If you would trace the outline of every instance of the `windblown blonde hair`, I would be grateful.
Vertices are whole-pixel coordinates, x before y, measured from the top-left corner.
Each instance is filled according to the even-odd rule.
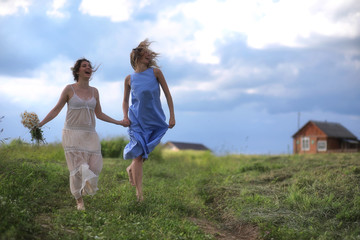
[[[143,40],[145,41],[140,42],[140,43],[137,48],[132,49],[131,53],[130,54],[130,62],[133,69],[136,70],[137,63],[138,61],[141,57],[144,52],[144,50],[148,51],[150,54],[150,61],[148,65],[148,67],[155,67],[160,68],[157,64],[157,57],[161,54],[152,51],[149,47],[152,42],[151,42],[147,39]]]

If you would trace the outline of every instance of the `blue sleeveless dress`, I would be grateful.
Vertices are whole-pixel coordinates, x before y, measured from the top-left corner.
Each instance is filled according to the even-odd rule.
[[[141,156],[145,159],[147,159],[150,153],[160,142],[168,128],[168,124],[165,122],[166,118],[161,105],[160,96],[160,86],[154,74],[154,68],[149,68],[141,73],[131,73],[131,105],[128,113],[131,124],[128,131],[130,139],[130,141],[125,147],[123,155],[124,159],[132,159]]]

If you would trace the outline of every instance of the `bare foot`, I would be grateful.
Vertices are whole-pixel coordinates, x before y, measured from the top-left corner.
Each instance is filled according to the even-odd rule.
[[[135,182],[134,184],[132,173],[131,168],[130,166],[126,168],[127,174],[128,172],[129,180],[130,184],[133,186],[135,186]]]
[[[137,200],[138,202],[142,202],[144,200],[142,191],[138,191],[138,189],[136,189],[136,194]]]
[[[137,201],[139,202],[143,202],[144,199],[142,195],[137,195]]]
[[[77,210],[85,210],[85,208],[84,203],[82,198],[80,198],[76,200],[77,204]]]

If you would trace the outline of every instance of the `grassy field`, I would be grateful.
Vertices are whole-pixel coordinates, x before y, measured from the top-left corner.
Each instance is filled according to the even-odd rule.
[[[185,152],[175,153],[158,150],[144,165],[144,202],[136,203],[135,188],[130,186],[125,169],[130,162],[117,158],[104,158],[104,167],[100,176],[98,193],[92,197],[85,197],[86,211],[77,211],[69,189],[69,175],[66,165],[63,150],[59,144],[36,147],[18,142],[0,146],[0,239],[337,239],[360,239],[360,154],[283,155],[275,156],[232,155],[219,157],[208,153]]]

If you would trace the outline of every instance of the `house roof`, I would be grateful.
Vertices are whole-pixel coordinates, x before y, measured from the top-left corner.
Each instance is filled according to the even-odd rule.
[[[314,124],[329,137],[337,138],[352,139],[356,139],[358,138],[347,129],[339,123],[331,122],[326,122],[328,121],[323,122],[319,121],[315,121],[311,120],[306,124],[292,136],[294,137],[299,132],[306,126],[310,123],[312,122]]]
[[[166,145],[171,144],[178,148],[178,149],[183,150],[210,150],[207,147],[202,144],[194,143],[179,142],[171,141],[170,141],[165,144]]]

